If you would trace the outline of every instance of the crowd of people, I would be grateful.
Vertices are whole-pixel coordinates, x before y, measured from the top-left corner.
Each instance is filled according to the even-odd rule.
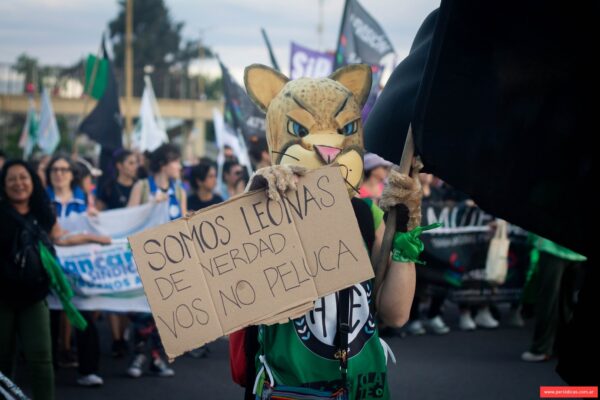
[[[30,372],[32,393],[35,399],[54,399],[54,369],[59,368],[78,368],[77,384],[84,386],[100,386],[104,383],[100,371],[100,343],[97,325],[102,314],[110,325],[113,357],[131,357],[126,374],[135,379],[147,372],[160,377],[172,377],[176,372],[165,361],[155,322],[150,313],[103,313],[99,310],[80,312],[87,323],[85,330],[73,329],[62,310],[49,310],[46,301],[50,286],[40,261],[31,251],[39,240],[48,245],[72,246],[87,243],[109,244],[110,237],[88,234],[70,234],[61,227],[61,220],[74,213],[86,213],[92,216],[101,211],[137,206],[152,201],[167,201],[170,220],[219,203],[244,192],[249,180],[249,171],[230,152],[222,166],[220,186],[217,163],[207,158],[201,158],[197,164],[183,167],[179,148],[170,144],[164,144],[151,153],[144,155],[123,149],[113,152],[113,171],[99,171],[91,160],[69,155],[42,156],[33,161],[9,160],[0,152],[0,219],[5,222],[0,230],[0,256],[2,260],[0,279],[0,371],[9,378],[13,371],[16,339]],[[552,355],[557,331],[569,318],[573,306],[578,265],[584,258],[539,237],[535,247],[540,253],[529,292],[529,303],[535,303],[535,331],[531,348],[522,355],[524,361],[545,361]],[[427,332],[439,335],[447,334],[451,330],[444,320],[444,307],[448,304],[446,291],[428,292],[428,281],[419,278],[408,324],[402,330],[403,334],[421,335]],[[364,158],[364,179],[358,195],[378,203],[392,164],[375,154],[367,153]],[[493,329],[499,326],[498,308],[493,304],[483,303],[475,306],[460,304],[459,329],[467,331],[478,328]],[[420,174],[424,197],[439,199],[462,195],[450,190],[444,190],[444,183],[428,174]],[[269,165],[268,152],[258,149],[251,155],[256,168]],[[521,305],[511,307],[510,325],[522,328]],[[34,276],[23,276],[16,267],[18,262],[31,263]],[[190,353],[197,358],[209,354],[205,346]],[[382,330],[382,334],[397,334],[396,330]]]
[[[248,171],[232,156],[228,157],[223,167],[223,195],[218,194],[217,163],[205,157],[196,164],[183,168],[179,149],[175,145],[165,144],[145,155],[122,149],[113,152],[113,171],[99,171],[91,160],[66,154],[45,155],[28,162],[20,160],[8,160],[4,153],[0,153],[0,218],[6,222],[0,231],[2,266],[0,270],[0,370],[5,376],[12,377],[17,340],[31,376],[31,386],[34,399],[54,399],[54,369],[59,368],[78,368],[77,384],[84,386],[100,386],[105,384],[100,372],[100,342],[97,325],[101,319],[110,323],[113,357],[131,357],[126,373],[134,379],[147,372],[160,377],[171,377],[176,373],[165,361],[155,322],[150,313],[103,313],[99,311],[80,311],[88,326],[82,330],[74,329],[62,310],[48,310],[46,298],[50,291],[50,284],[38,255],[37,241],[41,240],[51,248],[55,245],[70,246],[88,243],[111,244],[111,238],[87,233],[69,233],[61,227],[61,221],[73,214],[97,215],[101,211],[136,206],[152,201],[168,201],[169,219],[176,219],[186,214],[221,202],[244,191],[248,180]],[[205,347],[191,352],[194,357],[205,357],[209,350]],[[18,268],[21,262],[27,262],[29,274],[23,274]]]
[[[544,238],[531,234],[529,239],[533,249],[532,262],[529,268],[527,281],[520,301],[511,302],[507,316],[503,319],[498,305],[491,301],[474,304],[458,303],[459,314],[458,329],[462,331],[473,331],[477,329],[497,329],[502,318],[508,327],[523,328],[525,324],[523,315],[533,318],[534,332],[530,348],[522,353],[521,359],[526,362],[540,362],[548,360],[557,353],[559,331],[563,329],[571,318],[581,280],[581,265],[587,258],[571,251]],[[434,284],[417,271],[417,283],[408,323],[401,329],[382,329],[382,335],[418,336],[426,334],[443,335],[449,333],[451,329],[444,319],[444,308],[448,303],[449,288]],[[364,179],[359,192],[360,197],[369,198],[377,203],[380,198],[392,164],[374,153],[366,153],[364,157]],[[424,200],[434,202],[462,202],[475,208],[475,203],[464,194],[452,188],[444,182],[430,174],[420,173],[419,177],[421,182]]]

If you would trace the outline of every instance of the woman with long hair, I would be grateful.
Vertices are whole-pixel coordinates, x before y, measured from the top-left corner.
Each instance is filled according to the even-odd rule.
[[[49,311],[45,300],[50,288],[49,278],[36,255],[38,243],[53,244],[65,246],[94,242],[106,244],[110,242],[110,238],[88,234],[68,235],[59,225],[48,197],[36,172],[23,160],[13,160],[6,162],[0,174],[0,219],[4,222],[0,228],[0,371],[7,376],[11,376],[16,352],[16,344],[17,338],[31,374],[33,399],[54,399],[54,375],[53,371]]]
[[[81,213],[87,211],[87,197],[84,191],[78,185],[78,180],[76,174],[76,166],[66,155],[57,155],[52,158],[48,165],[46,172],[47,192],[55,208],[56,214],[59,219],[67,217],[72,213]]]
[[[97,212],[90,204],[88,196],[80,185],[84,175],[80,167],[65,155],[55,155],[48,165],[46,172],[48,185],[47,191],[59,221],[63,220],[73,214],[86,213],[94,216]],[[77,358],[75,359],[70,349],[71,328],[64,316],[62,325],[63,331],[63,349],[59,354],[58,366],[67,367],[78,367],[79,377],[76,382],[82,386],[99,386],[103,384],[103,379],[98,375],[100,356],[100,347],[97,329],[95,322],[96,313],[92,311],[83,311],[82,314],[89,326],[83,331],[76,330],[75,335],[77,346]],[[57,332],[59,313],[53,312],[53,324]]]

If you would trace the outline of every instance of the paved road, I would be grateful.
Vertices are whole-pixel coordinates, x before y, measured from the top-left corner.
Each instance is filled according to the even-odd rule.
[[[446,336],[398,337],[387,340],[397,357],[397,364],[390,367],[388,375],[393,399],[478,399],[538,399],[540,385],[559,385],[564,384],[554,372],[555,363],[527,364],[520,361],[519,356],[522,350],[526,349],[530,339],[531,329],[501,328],[493,331],[459,332],[455,330]],[[78,399],[94,400],[99,399],[121,400],[186,399],[240,399],[243,391],[230,380],[226,339],[211,344],[211,354],[206,359],[194,359],[188,356],[179,357],[173,365],[177,375],[172,378],[161,378],[146,376],[136,379],[128,378],[124,372],[127,366],[127,359],[113,360],[109,354],[108,331],[104,328],[103,356],[101,366],[101,373],[105,380],[104,388],[82,388],[75,385],[76,370],[59,370],[57,378],[57,399],[73,400]],[[26,377],[20,372],[19,383],[26,387]],[[450,327],[455,327],[457,321],[451,320]]]

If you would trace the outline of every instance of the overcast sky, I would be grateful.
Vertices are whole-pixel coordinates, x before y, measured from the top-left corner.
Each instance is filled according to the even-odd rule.
[[[269,64],[269,58],[260,33],[261,26],[266,29],[283,72],[289,75],[289,57],[290,41],[295,41],[305,46],[317,49],[319,45],[317,31],[319,0],[165,0],[174,20],[185,22],[184,38],[198,38],[201,34],[206,44],[214,49],[239,80],[245,66],[256,62]],[[118,12],[117,0],[0,0],[0,63],[12,63],[19,54],[25,52],[40,59],[43,64],[70,65],[86,54],[96,52],[101,32]],[[362,4],[380,24],[391,40],[400,60],[406,55],[416,31],[425,17],[439,5],[439,0],[360,0]],[[334,50],[340,24],[344,0],[323,0],[324,29],[321,50]],[[209,73],[215,68],[207,63],[203,68]]]

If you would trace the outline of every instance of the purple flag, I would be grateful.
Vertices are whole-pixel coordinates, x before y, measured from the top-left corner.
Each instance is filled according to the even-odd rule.
[[[330,53],[315,51],[292,42],[291,47],[290,74],[291,79],[296,79],[302,77],[309,77],[314,78],[325,77],[329,75],[333,72],[334,55]]]

